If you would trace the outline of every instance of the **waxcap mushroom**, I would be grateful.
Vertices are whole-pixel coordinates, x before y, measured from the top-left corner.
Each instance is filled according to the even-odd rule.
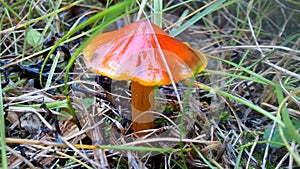
[[[152,112],[154,108],[153,104],[154,100],[154,86],[167,85],[173,82],[177,82],[203,70],[207,64],[206,56],[199,51],[193,49],[188,45],[177,40],[171,37],[157,26],[146,20],[135,22],[118,30],[101,34],[93,38],[83,50],[83,54],[86,60],[86,65],[94,72],[111,78],[117,80],[131,80],[131,104],[132,112],[131,114],[133,123],[132,126],[134,131],[138,137],[143,136],[145,133],[137,133],[140,131],[154,128],[154,116]]]
[[[91,69],[94,72],[111,78],[117,80],[129,80],[136,81],[145,86],[164,85],[171,84],[171,80],[162,57],[164,57],[175,82],[176,82],[194,75],[196,69],[200,72],[206,67],[207,63],[206,56],[199,51],[196,51],[187,45],[171,37],[165,32],[157,26],[146,20],[142,20],[133,23],[118,30],[97,35],[89,43],[83,50],[84,57],[85,55],[87,67]],[[164,56],[160,56],[159,47],[162,51]],[[157,38],[159,45],[156,42],[155,38]]]

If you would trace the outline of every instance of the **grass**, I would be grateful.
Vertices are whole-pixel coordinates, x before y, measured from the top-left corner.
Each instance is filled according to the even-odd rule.
[[[1,158],[2,168],[7,168],[7,164],[6,149],[6,145],[5,128],[5,122],[3,106],[3,99],[1,94],[0,96],[0,123],[1,131],[0,129],[1,141]],[[0,83],[0,88],[2,94],[2,88]],[[1,78],[0,76],[0,81],[2,81]]]
[[[155,0],[151,2],[145,0],[137,2],[132,0],[119,3],[94,1],[31,1],[25,0],[14,3],[0,0],[0,39],[1,82],[0,89],[2,94],[0,98],[1,156],[1,168],[40,167],[76,167],[97,168],[105,166],[112,168],[138,168],[142,166],[154,168],[295,168],[300,165],[299,144],[300,111],[299,84],[299,32],[299,2],[291,0],[286,2],[233,0],[195,1],[163,1]],[[204,52],[209,59],[209,65],[206,70],[189,80],[161,88],[157,92],[155,115],[158,122],[151,137],[140,139],[133,138],[130,130],[129,113],[130,96],[127,84],[113,82],[111,93],[107,93],[94,79],[95,74],[90,72],[85,66],[81,52],[91,38],[107,29],[116,29],[134,21],[137,14],[142,18],[153,17],[156,24],[166,29],[169,34]],[[63,46],[71,52],[71,58],[67,58],[66,53],[56,49]],[[35,74],[23,69],[30,66],[41,73]],[[51,113],[47,112],[39,106],[45,103]],[[61,37],[50,40],[56,33],[60,33]],[[140,9],[139,4],[146,5]]]

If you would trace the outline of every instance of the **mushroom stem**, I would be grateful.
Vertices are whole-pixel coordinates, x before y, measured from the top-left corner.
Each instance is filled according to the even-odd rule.
[[[154,114],[148,111],[153,111],[154,95],[154,86],[144,86],[137,82],[133,81],[132,80],[131,87],[132,107],[132,113],[133,131],[136,132],[143,130],[149,129],[153,129],[154,127]],[[138,136],[142,136],[146,134],[145,133],[140,133],[136,135]]]

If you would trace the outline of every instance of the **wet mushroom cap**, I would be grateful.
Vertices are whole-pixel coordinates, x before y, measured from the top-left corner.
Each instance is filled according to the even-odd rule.
[[[93,72],[104,75],[116,80],[133,80],[145,86],[164,85],[171,84],[171,82],[166,65],[168,65],[170,71],[175,82],[182,80],[191,76],[195,73],[202,71],[207,65],[206,56],[199,51],[196,51],[187,45],[171,37],[161,29],[155,25],[145,20],[141,21],[135,22],[118,30],[101,34],[93,38],[83,50],[83,54],[86,60],[86,64]]]

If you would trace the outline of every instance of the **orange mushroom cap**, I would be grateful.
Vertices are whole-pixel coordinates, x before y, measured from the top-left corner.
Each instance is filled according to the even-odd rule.
[[[146,86],[163,85],[171,84],[172,82],[169,76],[168,70],[164,61],[166,62],[172,75],[173,80],[176,82],[189,77],[193,75],[196,70],[201,71],[207,66],[207,61],[205,55],[200,52],[193,49],[186,44],[179,41],[171,37],[159,27],[146,20],[135,22],[118,30],[101,34],[94,37],[83,50],[83,54],[86,60],[86,65],[94,72],[111,78],[117,80],[129,80],[136,81],[142,85]],[[160,48],[163,54],[161,56]]]

